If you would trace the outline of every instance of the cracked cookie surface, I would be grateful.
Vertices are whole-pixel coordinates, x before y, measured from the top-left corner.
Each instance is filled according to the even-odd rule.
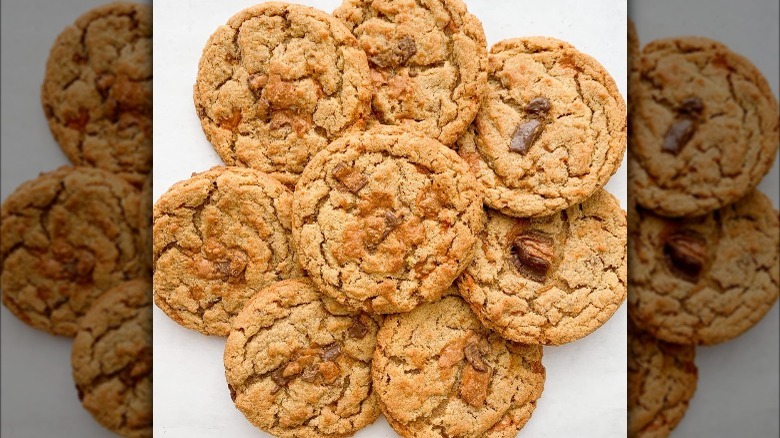
[[[757,185],[770,168],[777,153],[779,142],[778,103],[765,78],[748,60],[732,52],[724,45],[704,38],[691,37],[653,41],[645,46],[639,60],[639,82],[632,120],[632,145],[629,166],[632,189],[640,206],[665,216],[699,216],[736,201]]]
[[[193,175],[190,179],[177,183],[158,199],[154,207],[154,303],[180,325],[208,335],[228,336],[230,321],[256,292],[276,281],[303,275],[291,246],[290,238],[292,193],[276,179],[253,169],[234,167],[215,167],[208,171]]]
[[[310,162],[296,187],[293,206],[293,237],[301,264],[321,291],[350,307],[377,313],[391,313],[409,311],[421,303],[438,299],[471,260],[477,235],[482,229],[482,199],[476,182],[456,153],[435,140],[425,137],[417,137],[398,128],[387,126],[343,137],[330,145]]]
[[[402,436],[420,438],[513,438],[530,418],[544,387],[545,371],[542,361],[542,347],[512,343],[491,332],[484,327],[460,297],[448,296],[436,302],[425,304],[409,313],[387,316],[377,337],[377,347],[374,355],[372,377],[380,405],[392,427]]]
[[[225,374],[231,396],[236,406],[256,427],[282,438],[313,437],[347,437],[376,420],[380,413],[370,376],[372,355],[375,347],[378,323],[366,314],[353,312],[327,298],[322,298],[308,279],[300,278],[275,283],[258,293],[234,319],[224,352]]]
[[[628,342],[628,438],[665,438],[681,421],[696,390],[698,373],[695,363],[695,348],[691,346],[672,344],[657,340],[650,335],[637,329],[629,322]]]
[[[485,99],[470,130],[458,143],[459,153],[484,188],[485,204],[508,215],[519,217],[540,217],[555,213],[585,200],[605,184],[620,166],[626,146],[626,117],[625,102],[611,76],[596,60],[562,41],[544,37],[503,40],[492,47],[489,55],[488,86]]]
[[[58,335],[75,336],[78,322],[98,297],[121,282],[141,276],[144,270],[138,246],[138,228],[140,211],[140,198],[137,190],[120,177],[103,170],[81,167],[62,167],[23,184],[6,199],[2,206],[2,238],[0,246],[0,280],[3,304],[22,321],[33,327]]]
[[[458,280],[459,291],[485,325],[510,340],[532,344],[557,345],[573,341],[588,335],[606,322],[620,306],[626,295],[626,217],[615,197],[601,189],[586,201],[549,217],[534,219],[511,218],[491,209],[486,212],[487,224],[478,242],[474,260]]]
[[[73,342],[71,359],[74,379],[82,404],[100,424],[123,437],[132,438],[152,438],[152,293],[151,278],[142,278],[123,283],[103,295],[80,321],[78,333]]]
[[[142,175],[150,172],[152,163],[152,32],[151,6],[131,3],[114,3],[88,11],[59,35],[49,54],[42,90],[42,103],[51,131],[67,156],[74,165],[102,168],[128,177],[130,181],[143,183]]]
[[[736,203],[697,218],[675,219],[663,218],[640,208],[634,213],[637,217],[631,221],[637,224],[631,234],[629,248],[629,276],[632,286],[629,296],[629,314],[638,327],[665,341],[681,344],[713,344],[723,342],[738,336],[760,321],[776,302],[780,293],[780,224],[777,213],[765,195],[755,190]]]
[[[227,165],[250,167],[268,173],[289,185],[294,185],[309,159],[320,150],[364,118],[370,111],[371,87],[367,59],[354,37],[343,24],[328,14],[310,7],[270,2],[244,9],[215,31],[207,42],[200,60],[194,92],[194,101],[205,135]]]
[[[346,0],[333,13],[356,35],[360,48],[367,53],[374,88],[372,115],[379,123],[399,126],[438,140],[446,145],[452,145],[466,129],[477,113],[486,85],[487,50],[484,31],[478,19],[467,11],[466,5],[460,0],[436,0],[423,2],[414,0]]]

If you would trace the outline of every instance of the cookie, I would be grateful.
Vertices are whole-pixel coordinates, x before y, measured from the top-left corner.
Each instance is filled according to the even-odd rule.
[[[290,238],[292,193],[276,179],[253,169],[233,167],[215,167],[176,184],[160,197],[155,204],[153,232],[155,304],[171,318],[181,325],[208,335],[227,336],[230,329],[230,321],[256,292],[276,281],[303,275],[291,246]]]
[[[100,424],[121,436],[131,438],[152,438],[152,287],[150,278],[143,278],[122,283],[100,297],[81,320],[78,332],[73,342],[71,360],[74,378],[79,397],[84,407]]]
[[[458,280],[460,293],[485,325],[510,340],[531,344],[558,345],[585,337],[605,323],[621,305],[626,295],[626,217],[615,198],[603,189],[586,201],[549,217],[536,219],[516,219],[492,210],[486,211],[487,225],[479,240],[473,261]]]
[[[370,111],[371,87],[369,69],[365,53],[358,47],[356,39],[340,22],[324,12],[305,6],[266,2],[242,10],[212,34],[203,51],[194,88],[194,102],[205,134],[225,163],[229,165],[250,167],[270,174],[286,184],[294,185],[307,162],[313,155],[364,118]]]
[[[152,29],[151,6],[132,3],[113,3],[91,10],[80,17],[60,34],[53,45],[47,62],[41,97],[44,110],[51,132],[73,165],[96,167],[125,175],[134,182],[143,183],[143,174],[151,172],[152,158]]]
[[[629,324],[628,341],[628,438],[665,438],[681,421],[694,394],[697,384],[697,368],[694,362],[695,350],[693,346],[678,345],[656,340],[650,335],[640,331]]]
[[[345,0],[334,13],[356,36],[360,47],[368,56],[373,86],[372,115],[381,124],[394,125],[438,140],[445,145],[452,145],[474,119],[485,91],[487,80],[487,56],[485,33],[479,20],[469,12],[462,0],[437,0],[422,2],[398,0]]]
[[[435,140],[407,133],[396,127],[379,127],[370,131],[342,137],[312,159],[296,187],[293,205],[293,238],[301,264],[321,291],[349,307],[382,314],[409,311],[421,303],[438,299],[471,260],[477,235],[482,229],[482,199],[476,182],[456,153]]]
[[[94,301],[105,292],[122,282],[143,275],[143,267],[138,246],[139,194],[127,181],[104,170],[82,167],[63,167],[22,184],[2,204],[2,237],[0,245],[0,280],[3,304],[22,321],[31,326],[56,335],[75,336],[79,319],[87,312]]]
[[[543,390],[545,378],[541,347],[509,342],[483,327],[461,297],[449,296],[439,301],[423,305],[409,313],[387,316],[378,335],[372,370],[372,380],[382,409],[392,427],[403,437],[428,438],[450,437],[513,438],[529,419]]]
[[[756,186],[771,167],[780,143],[778,103],[766,80],[755,66],[720,43],[703,38],[686,37],[682,38],[657,40],[646,45],[639,60],[639,86],[636,107],[632,117],[632,145],[629,166],[632,189],[640,206],[665,216],[686,217],[703,215],[740,199]]]
[[[631,234],[629,249],[629,278],[632,286],[629,296],[629,314],[638,327],[665,341],[680,344],[715,344],[735,338],[760,321],[778,299],[780,291],[780,223],[778,215],[765,195],[755,190],[742,200],[704,216],[684,219],[672,219],[661,217],[640,208],[636,210],[637,218],[631,221],[637,224]]]
[[[301,278],[275,283],[258,293],[235,318],[224,351],[225,374],[230,394],[237,408],[257,427],[278,437],[286,438],[309,437],[347,437],[376,420],[380,413],[370,375],[372,354],[376,345],[377,322],[365,314],[351,312],[329,299],[321,297],[309,280]]]
[[[553,214],[585,200],[605,184],[620,166],[626,146],[626,112],[624,100],[611,76],[596,60],[562,41],[543,36],[500,41],[490,50],[487,94],[472,127],[472,133],[465,135],[458,145],[459,152],[484,188],[485,204],[508,215],[518,217],[540,217]]]

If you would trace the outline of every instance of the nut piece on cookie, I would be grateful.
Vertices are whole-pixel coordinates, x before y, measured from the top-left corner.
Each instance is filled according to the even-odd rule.
[[[84,167],[63,167],[22,184],[2,203],[0,250],[0,286],[3,304],[17,317],[30,326],[56,335],[75,336],[79,319],[87,312],[94,301],[107,291],[128,279],[141,277],[147,269],[139,233],[141,206],[139,192],[124,179],[108,171]]]
[[[350,134],[334,142],[313,158],[303,173],[294,193],[293,210],[293,239],[302,266],[323,293],[351,308],[382,314],[408,311],[423,303],[439,299],[472,258],[477,235],[482,229],[482,198],[475,180],[456,153],[435,140],[416,136],[395,127],[378,126],[368,131]]]
[[[381,124],[397,126],[436,139],[446,146],[453,145],[474,119],[487,86],[487,51],[484,31],[478,19],[470,13],[462,0],[437,0],[422,2],[411,2],[403,0],[345,0],[332,14],[349,28],[357,39],[359,47],[367,53],[373,84],[372,117]]]
[[[626,297],[626,250],[627,236],[626,217],[617,200],[603,189],[584,202],[545,218],[523,219],[513,218],[489,209],[486,213],[486,226],[478,242],[474,259],[457,281],[459,291],[485,326],[511,340],[529,344],[558,345],[579,339],[595,331],[611,317]]]
[[[211,35],[203,50],[194,89],[194,102],[204,133],[226,165],[250,167],[270,174],[289,186],[293,186],[311,157],[368,116],[370,112],[371,90],[370,73],[366,55],[360,48],[356,39],[341,22],[325,12],[306,6],[275,2],[266,2],[245,9],[237,13]]]
[[[308,279],[299,278],[274,283],[256,294],[234,319],[225,347],[224,356],[225,374],[230,395],[236,406],[253,425],[275,436],[325,438],[349,436],[376,420],[381,412],[371,382],[371,366],[379,323],[365,314],[352,312],[320,295]],[[354,336],[355,324],[360,324],[360,336]]]
[[[513,217],[544,217],[583,202],[604,185],[620,166],[626,146],[626,119],[625,102],[613,79],[597,61],[565,42],[545,37],[530,37],[501,41],[492,47],[489,56],[487,93],[471,128],[458,140],[458,150],[483,188],[486,206]]]
[[[767,197],[755,189],[743,199],[709,214],[695,218],[673,219],[662,217],[640,207],[631,211],[632,234],[629,249],[629,278],[632,286],[628,295],[629,314],[637,327],[664,341],[678,344],[709,345],[724,342],[740,335],[759,322],[780,297],[780,225],[778,214]]]
[[[514,437],[530,418],[544,387],[545,376],[541,347],[512,343],[485,328],[463,300],[456,296],[448,296],[438,301],[422,305],[410,312],[386,317],[377,337],[377,345],[373,360],[372,381],[383,411],[390,424],[398,434],[405,437],[434,436],[469,437],[498,436]]]
[[[180,325],[210,335],[227,336],[232,318],[237,314],[252,295],[275,281],[302,275],[290,239],[292,192],[276,179],[253,169],[233,167],[215,167],[208,171],[195,174],[189,179],[176,184],[160,197],[154,207],[154,274],[155,304]]]

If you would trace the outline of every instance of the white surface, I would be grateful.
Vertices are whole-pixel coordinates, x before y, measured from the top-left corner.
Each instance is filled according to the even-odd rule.
[[[0,194],[3,200],[23,182],[36,177],[41,171],[48,171],[69,163],[50,133],[40,102],[40,89],[50,48],[59,33],[85,11],[108,2],[107,0],[72,0],[60,2],[48,0],[3,0],[1,13],[2,29],[2,134]],[[31,328],[20,321],[3,306],[0,310],[0,351],[1,355],[0,392],[0,436],[8,438],[75,437],[86,438],[114,436],[97,424],[79,402],[71,374],[70,357],[71,339],[53,336]]]
[[[210,34],[231,16],[255,1],[184,2],[170,0],[156,3],[154,13],[155,34],[154,45],[154,194],[156,199],[175,182],[189,177],[193,171],[201,171],[222,163],[203,135],[192,101],[192,90],[202,49]],[[524,437],[625,437],[626,423],[626,309],[625,304],[607,324],[583,340],[557,348],[546,348],[543,362],[547,369],[546,387],[532,418],[520,434]],[[204,437],[219,434],[233,438],[267,436],[253,427],[233,406],[225,381],[222,360],[224,339],[206,337],[176,325],[160,309],[154,308],[154,422],[156,435],[175,437]],[[624,97],[626,90],[626,3],[618,0],[583,2],[579,0],[555,1],[467,0],[468,9],[483,21],[489,45],[506,38],[535,35],[553,36],[568,41],[600,61],[616,80]],[[358,434],[358,438],[397,436],[382,418]],[[621,168],[607,187],[625,206],[625,166]],[[340,4],[339,0],[301,2],[329,12]]]
[[[776,303],[762,321],[741,337],[717,346],[698,348],[696,362],[699,369],[698,389],[682,422],[672,434],[674,438],[693,437],[732,437],[757,438],[780,436],[779,402],[780,378],[778,371],[780,367],[780,309]],[[650,2],[630,1],[629,12],[636,25],[641,45],[656,39],[688,35],[704,36],[720,41],[749,59],[762,71],[776,96],[780,83],[780,65],[778,61],[780,30],[778,19],[780,4],[775,0],[736,2],[729,0],[657,0]],[[776,158],[772,169],[758,187],[771,198],[776,209],[780,199],[780,164]]]

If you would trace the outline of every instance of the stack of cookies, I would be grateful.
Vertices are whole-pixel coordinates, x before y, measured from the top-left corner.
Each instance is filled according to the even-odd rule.
[[[194,104],[206,136],[227,166],[217,166],[174,185],[154,204],[154,302],[175,322],[207,335],[227,336],[224,361],[229,393],[237,408],[257,427],[279,437],[348,437],[383,414],[400,435],[410,437],[511,437],[528,421],[545,384],[542,345],[559,345],[585,337],[607,321],[626,297],[626,218],[616,199],[602,188],[621,163],[626,143],[626,106],[612,78],[597,61],[562,41],[544,37],[510,39],[494,45],[489,54],[483,28],[460,0],[438,0],[430,2],[347,0],[331,15],[309,7],[266,2],[240,11],[212,34],[203,51],[194,88]]]
[[[81,402],[99,423],[122,436],[152,437],[151,324],[151,226],[151,80],[151,6],[128,3],[115,3],[88,11],[60,34],[50,52],[42,90],[42,103],[52,134],[73,165],[45,173],[21,185],[2,203],[2,238],[0,265],[3,304],[24,323],[52,334],[75,338],[72,350],[73,375]]]
[[[629,437],[666,436],[681,421],[696,387],[695,345],[715,345],[735,338],[759,322],[777,300],[780,287],[780,235],[778,214],[767,197],[755,188],[770,168],[778,150],[778,103],[761,72],[746,59],[717,42],[696,36],[658,40],[648,43],[640,53],[635,29],[630,28],[631,90],[631,145],[629,152],[630,239],[629,244],[629,312],[632,322],[629,331]]]

